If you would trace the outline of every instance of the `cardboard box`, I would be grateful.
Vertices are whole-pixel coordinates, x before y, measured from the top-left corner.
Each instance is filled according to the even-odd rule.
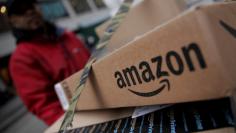
[[[197,132],[202,133],[208,132],[231,133],[235,133],[235,129],[233,127],[235,124],[235,120],[233,120],[232,111],[230,111],[230,99],[218,99],[220,100],[204,101],[200,102],[184,103],[173,105],[168,107],[140,117],[131,119],[133,108],[122,108],[110,110],[81,111],[76,113],[74,119],[73,124],[73,128],[69,129],[76,131],[85,129],[91,133],[96,132],[109,132],[107,127],[111,127],[110,132],[116,131],[121,133],[121,129],[127,132],[133,127],[134,133],[139,132],[147,132],[148,130],[152,130],[152,132],[161,132],[161,126],[164,133],[173,132],[181,133],[184,132]],[[48,133],[53,133],[58,132],[63,117],[44,132]],[[106,131],[98,131],[102,129]],[[134,123],[130,121],[135,121]]]
[[[134,7],[130,10],[125,18],[122,22],[119,28],[114,34],[111,39],[109,44],[103,51],[103,55],[101,55],[101,57],[107,54],[108,54],[124,45],[125,43],[130,41],[139,36],[149,31],[155,27],[162,24],[167,21],[184,11],[185,7],[183,3],[184,3],[184,0],[177,0],[179,1],[173,0],[144,0],[144,1]],[[60,86],[60,84],[55,87],[59,96],[64,109],[67,109],[69,105],[68,102],[71,97],[71,91],[69,88],[64,90],[59,88],[67,88],[67,84],[63,82]],[[80,78],[79,73],[75,73],[77,74],[72,75],[69,80],[71,80],[70,83],[72,86],[76,85]],[[100,32],[104,31],[107,24],[106,24],[100,28]],[[67,95],[63,94],[66,93]]]
[[[77,109],[82,110],[87,110],[122,107],[141,106],[155,104],[163,104],[214,99],[231,96],[235,90],[236,84],[236,59],[235,61],[236,54],[235,50],[236,46],[235,32],[236,20],[234,13],[236,12],[236,2],[231,2],[197,7],[181,15],[162,25],[155,28],[148,33],[129,43],[99,60],[93,64],[92,71],[87,82],[86,87],[79,98]],[[72,95],[75,87],[78,83],[81,71],[71,77],[63,81],[61,85],[68,96]]]
[[[234,51],[236,41],[235,38],[235,31],[236,23],[235,19],[236,3],[210,5],[194,9],[176,18],[160,27],[157,27],[148,33],[124,46],[100,60],[93,65],[93,70],[85,89],[79,100],[79,110],[89,110],[91,111],[81,111],[76,114],[74,124],[77,128],[130,116],[134,108],[113,109],[105,110],[96,110],[92,111],[90,109],[112,108],[116,107],[150,105],[148,104],[176,103],[190,101],[215,99],[230,96],[234,93],[235,83],[232,82],[236,79],[235,67],[236,63],[234,59],[236,55]],[[61,83],[57,85],[57,89],[63,96],[67,92],[65,99],[68,100],[74,90],[74,88],[78,83],[81,72],[78,72]],[[156,81],[157,79],[152,79],[150,72],[158,68],[158,62],[156,65],[152,64],[152,58],[154,63],[162,59],[162,63],[160,75],[165,75],[165,69],[170,76],[166,76],[168,80]],[[132,90],[147,91],[156,86],[155,84],[162,83],[167,86],[167,81],[171,85],[169,89],[165,88],[155,95],[149,96],[155,93],[138,93],[132,92]],[[139,83],[138,76],[134,77],[134,81],[130,75],[127,80],[123,71],[126,68],[130,68],[137,69],[140,75],[141,83]],[[117,70],[125,77],[119,79],[128,86],[128,79],[130,83],[129,90],[127,86],[119,89],[119,85],[125,84],[116,84],[116,81],[112,81],[114,77],[115,70]],[[202,132],[205,133],[217,132],[220,133],[235,133],[235,128],[223,128]],[[62,118],[45,132],[48,133],[57,132],[62,120]],[[152,81],[145,83],[149,76]],[[143,60],[149,63],[150,69],[146,63],[141,61]],[[154,78],[159,77],[153,71]],[[143,53],[146,49],[149,53]],[[136,75],[135,70],[133,75]],[[135,80],[136,85],[133,85]],[[82,101],[84,103],[81,107]],[[144,44],[149,44],[148,46]],[[130,66],[135,66],[135,68]]]
[[[74,118],[72,125],[73,123],[73,128],[70,129],[72,129],[84,127],[90,125],[98,124],[101,123],[109,121],[116,120],[122,118],[128,117],[132,115],[134,108],[120,108],[118,109],[102,110],[84,111],[76,112]],[[47,133],[54,133],[58,132],[59,129],[62,122],[64,118],[64,115],[60,118],[44,132]]]

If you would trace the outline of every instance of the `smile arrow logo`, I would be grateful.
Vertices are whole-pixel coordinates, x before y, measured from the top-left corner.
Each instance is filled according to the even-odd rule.
[[[137,92],[130,89],[128,89],[129,91],[139,96],[147,97],[151,97],[158,94],[164,90],[166,88],[167,88],[169,92],[170,88],[170,84],[168,79],[164,79],[162,80],[158,83],[162,84],[162,86],[153,91],[149,92]]]

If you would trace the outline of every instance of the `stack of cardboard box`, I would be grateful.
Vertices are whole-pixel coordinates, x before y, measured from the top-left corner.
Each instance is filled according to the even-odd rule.
[[[199,6],[186,10],[187,5],[185,0],[145,0],[130,11],[111,40],[109,44],[104,50],[104,54],[93,64],[91,72],[85,88],[78,100],[77,111],[73,124],[73,129],[97,124],[131,116],[133,111],[134,107],[139,106],[162,104],[177,104],[167,109],[171,110],[177,106],[185,107],[181,103],[212,100],[214,99],[231,98],[231,103],[224,103],[234,105],[235,100],[236,76],[236,50],[236,2],[224,2]],[[80,71],[55,86],[56,90],[64,109],[68,109],[70,99],[80,79],[81,71]],[[63,117],[45,132],[49,133],[58,132]],[[222,128],[224,129],[209,130],[209,132],[235,132],[234,128]],[[205,106],[200,108],[206,108],[214,103],[209,103]],[[236,110],[230,110],[230,117]],[[235,124],[231,122],[227,127],[231,127]],[[212,106],[213,111],[218,109]],[[189,108],[186,104],[186,111]],[[232,109],[235,107],[228,107]],[[174,117],[180,117],[175,115]]]

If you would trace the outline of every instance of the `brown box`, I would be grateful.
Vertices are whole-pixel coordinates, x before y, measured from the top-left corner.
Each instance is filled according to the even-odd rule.
[[[168,22],[155,28],[137,39],[132,41],[104,57],[93,64],[92,71],[87,82],[86,86],[79,99],[77,109],[82,110],[88,110],[110,108],[138,106],[157,104],[179,103],[182,102],[203,100],[214,99],[231,96],[236,86],[236,59],[236,44],[236,39],[235,35],[236,25],[236,17],[235,19],[236,6],[236,2],[234,2],[197,7],[180,15]],[[72,95],[75,88],[78,83],[81,71],[62,82],[63,90],[68,96]]]
[[[80,111],[76,113],[72,128],[77,128],[130,116],[133,112],[133,108],[112,109],[100,110],[91,110],[92,109],[113,108],[131,106],[140,106],[153,104],[174,103],[214,99],[231,96],[235,96],[236,62],[235,58],[236,54],[234,51],[236,47],[236,20],[235,16],[236,8],[236,2],[224,3],[205,6],[195,8],[179,16],[165,24],[156,27],[137,39],[128,43],[120,48],[115,46],[118,50],[111,53],[105,57],[98,61],[93,65],[93,69],[85,88],[79,100],[78,105],[78,110],[89,110],[91,111]],[[73,92],[79,80],[81,72],[78,72],[57,85],[57,89],[61,96],[62,101],[66,102]],[[202,133],[235,133],[235,128],[224,128],[201,132]],[[49,128],[45,133],[50,133],[57,132],[63,117]],[[128,69],[133,72],[133,76],[128,73]]]
[[[179,14],[186,8],[183,0],[145,0],[139,4],[131,9],[124,20],[122,22],[119,28],[114,34],[111,39],[109,44],[105,49],[103,55],[104,55],[108,54],[126,44],[126,43],[151,30],[157,26],[162,24]],[[79,72],[68,78],[65,83],[64,81],[62,84],[57,84],[56,87],[55,87],[59,96],[64,109],[67,109],[69,105],[69,100],[72,95],[72,93],[79,80],[80,76]],[[105,26],[100,27],[99,31],[104,31],[107,24],[103,25]],[[68,83],[67,85],[67,80],[71,80]],[[72,86],[72,91],[71,89]]]

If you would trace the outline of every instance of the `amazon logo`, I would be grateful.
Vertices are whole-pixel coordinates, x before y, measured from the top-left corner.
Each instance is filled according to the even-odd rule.
[[[192,72],[196,70],[197,68],[204,69],[207,67],[203,54],[201,51],[200,47],[196,43],[192,43],[188,45],[181,48],[181,53],[172,50],[168,52],[164,55],[159,55],[154,57],[149,60],[139,62],[138,65],[133,65],[117,71],[115,71],[114,75],[117,85],[120,89],[124,89],[126,88],[129,92],[139,96],[146,97],[151,97],[156,95],[160,93],[165,89],[169,91],[171,88],[171,84],[169,80],[170,75],[171,76],[180,76],[184,71],[188,71]],[[148,83],[151,82],[155,82],[153,81],[157,82],[156,88],[152,88],[152,91],[148,92],[142,91],[144,92],[140,92],[135,90],[130,89],[131,86],[135,86]],[[193,64],[193,59],[197,59],[197,63]],[[167,68],[165,70],[162,64],[166,64]],[[156,69],[151,69],[154,68]]]

